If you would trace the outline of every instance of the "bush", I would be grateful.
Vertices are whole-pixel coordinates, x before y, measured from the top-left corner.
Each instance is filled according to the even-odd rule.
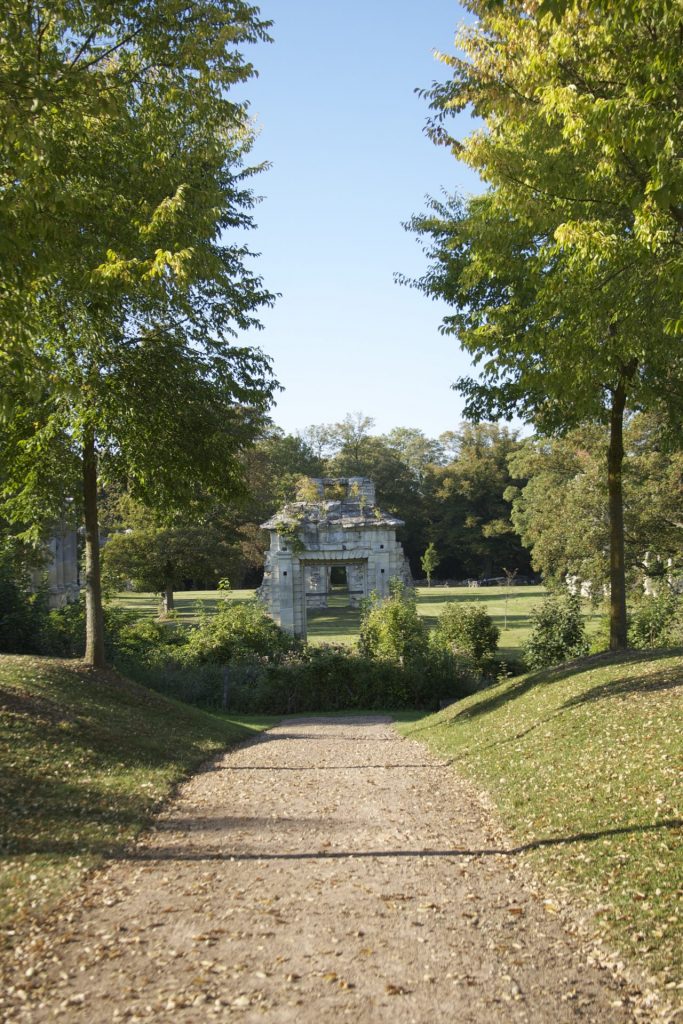
[[[385,660],[398,664],[405,664],[415,658],[425,657],[428,649],[428,637],[426,625],[418,615],[415,594],[398,580],[391,580],[390,585],[390,595],[384,599],[374,592],[362,605],[358,648],[361,654],[369,658]]]
[[[637,648],[671,647],[683,644],[683,602],[670,586],[663,586],[659,594],[651,596],[643,596],[634,604],[629,618],[628,641],[630,646]]]
[[[43,634],[48,611],[46,590],[42,589],[35,593],[31,592],[28,573],[18,560],[17,554],[10,545],[3,545],[0,549],[0,651],[7,653],[43,653]]]
[[[542,605],[531,612],[532,631],[524,647],[524,655],[527,666],[531,669],[539,669],[556,665],[588,653],[589,645],[586,638],[584,621],[581,613],[580,596],[571,594],[567,594],[560,596],[550,596],[545,599]]]
[[[224,601],[219,603],[214,615],[203,613],[199,626],[191,631],[182,651],[182,662],[188,665],[219,664],[263,658],[278,661],[301,648],[302,644],[277,626],[257,601],[242,602]]]
[[[477,666],[490,665],[497,649],[500,631],[491,618],[484,607],[478,604],[459,604],[451,601],[443,610],[433,633],[433,644],[471,658]]]
[[[85,649],[85,605],[83,599],[65,605],[61,608],[50,611],[46,618],[44,629],[44,643],[45,653],[60,657],[82,657]]]
[[[233,710],[278,714],[378,708],[414,708],[437,709],[442,701],[465,696],[476,685],[470,670],[444,653],[439,657],[415,658],[405,665],[368,657],[345,648],[310,648],[277,664],[261,666],[261,672],[250,680],[242,680],[239,675],[230,680],[229,707]]]

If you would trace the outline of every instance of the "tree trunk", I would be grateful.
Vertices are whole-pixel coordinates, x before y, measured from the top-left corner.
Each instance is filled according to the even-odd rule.
[[[174,601],[174,588],[172,583],[167,583],[164,591],[162,595],[162,614],[167,614],[173,611],[175,606]]]
[[[610,415],[610,435],[608,453],[608,494],[610,549],[610,651],[620,651],[627,648],[626,592],[623,505],[622,469],[624,456],[623,437],[623,423],[626,400],[626,389],[623,377],[613,393]]]
[[[97,484],[97,457],[95,447],[94,430],[88,429],[85,436],[83,446],[83,474],[85,529],[85,583],[86,605],[86,637],[85,662],[94,667],[99,668],[105,667],[104,642],[104,627],[100,567]]]

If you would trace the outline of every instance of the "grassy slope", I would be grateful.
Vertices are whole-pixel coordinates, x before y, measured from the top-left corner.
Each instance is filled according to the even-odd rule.
[[[152,811],[179,780],[213,754],[271,724],[274,719],[226,719],[166,699],[111,672],[95,672],[76,662],[44,658],[0,656],[0,909],[2,923],[47,907],[76,882],[79,875],[103,856],[122,847],[146,824]]]
[[[544,587],[513,587],[451,588],[436,587],[432,588],[417,588],[418,611],[432,627],[446,604],[452,601],[460,603],[484,602],[489,613],[501,630],[500,649],[503,655],[518,656],[521,652],[521,645],[529,633],[529,615],[531,610],[540,603],[546,591]],[[344,589],[332,593],[328,609],[310,610],[309,617],[308,639],[312,643],[353,644],[357,638],[359,626],[359,611],[348,608],[348,595]],[[212,611],[219,597],[217,591],[196,591],[176,593],[177,621],[186,624],[197,620],[199,607]],[[151,594],[122,593],[113,598],[115,603],[145,615],[157,615],[159,607],[159,597]],[[599,615],[587,602],[584,609],[589,633],[597,627]],[[243,600],[253,597],[253,591],[241,590],[230,593],[230,599]]]
[[[683,685],[683,651],[593,657],[573,665],[508,681],[412,724],[397,725],[402,733],[423,742],[492,794],[519,845],[527,844],[535,867],[596,913],[595,928],[653,972],[669,987],[683,983]]]

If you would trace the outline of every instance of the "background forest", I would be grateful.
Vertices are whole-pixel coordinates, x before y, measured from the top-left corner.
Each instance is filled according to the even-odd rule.
[[[540,573],[548,584],[577,576],[599,595],[608,578],[608,532],[605,466],[608,437],[600,426],[582,427],[554,440],[521,437],[506,425],[462,423],[458,429],[431,439],[417,428],[399,427],[384,435],[375,434],[371,417],[355,413],[336,424],[314,425],[297,435],[286,434],[271,422],[266,422],[256,443],[242,454],[249,495],[239,504],[216,504],[198,517],[159,517],[146,510],[123,491],[107,494],[104,524],[109,536],[103,557],[109,586],[118,589],[130,578],[139,589],[162,592],[169,582],[177,589],[212,588],[225,576],[237,588],[259,585],[267,536],[259,525],[285,503],[302,496],[302,476],[369,476],[375,481],[379,505],[405,520],[400,536],[416,580],[425,576],[421,561],[428,544],[434,544],[439,562],[432,574],[435,580],[497,579],[516,572],[518,582]],[[626,432],[625,504],[628,570],[633,585],[647,575],[678,572],[683,564],[681,536],[683,453],[668,449],[666,436],[656,418],[638,414],[629,419]]]

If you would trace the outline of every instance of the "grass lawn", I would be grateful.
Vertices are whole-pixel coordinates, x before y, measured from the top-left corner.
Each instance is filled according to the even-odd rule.
[[[459,604],[483,603],[500,630],[499,649],[502,655],[520,656],[521,646],[529,633],[529,616],[533,608],[540,604],[547,591],[542,586],[507,587],[455,588],[434,587],[430,588],[417,588],[418,610],[430,626],[434,625],[447,603],[454,601]],[[590,606],[586,604],[586,618],[592,618]]]
[[[430,626],[434,625],[439,615],[448,602],[468,603],[483,602],[501,631],[499,644],[501,654],[513,657],[521,655],[521,646],[529,632],[529,613],[540,602],[547,591],[541,586],[507,588],[503,586],[474,588],[417,588],[418,610]],[[310,610],[308,616],[308,641],[314,644],[353,644],[357,638],[359,627],[359,612],[348,607],[348,597],[344,588],[332,591],[327,609]],[[192,591],[176,593],[176,621],[185,624],[196,622],[201,608],[212,611],[222,596],[216,591]],[[159,599],[157,595],[126,592],[115,596],[112,602],[145,615],[156,616],[159,610]],[[597,628],[601,615],[586,602],[584,608],[589,634]],[[251,590],[239,590],[228,593],[229,600],[248,600],[255,592]]]
[[[595,930],[655,974],[676,998],[683,1000],[683,879],[683,650],[594,656],[569,666],[516,678],[481,692],[420,721],[396,725],[403,734],[418,739],[491,794],[524,853],[546,877],[595,914]]]
[[[77,882],[84,871],[129,842],[149,820],[154,809],[169,794],[176,783],[213,755],[279,719],[216,716],[175,702],[131,682],[112,672],[96,672],[78,662],[28,656],[0,656],[0,896],[0,922],[6,923],[19,916],[44,911]]]
[[[348,594],[344,588],[337,590],[333,590],[328,599],[328,609],[311,609],[308,613],[308,641],[312,644],[337,644],[350,646],[356,642],[359,632],[360,614],[359,610],[350,608],[348,604]]]
[[[224,592],[214,590],[204,591],[175,592],[175,617],[170,620],[186,624],[196,623],[202,610],[210,612],[214,612],[218,602],[225,599],[241,601],[251,599],[254,595],[254,590],[239,590]],[[160,609],[160,595],[151,593],[122,592],[113,597],[111,603],[125,608],[147,617],[158,617]]]

